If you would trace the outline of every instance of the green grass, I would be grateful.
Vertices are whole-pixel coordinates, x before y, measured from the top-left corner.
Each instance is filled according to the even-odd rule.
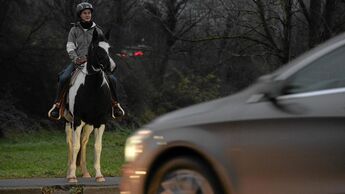
[[[0,179],[11,178],[54,177],[65,177],[67,170],[67,145],[65,141],[65,133],[61,131],[60,132],[52,131],[41,131],[39,132],[17,134],[9,134],[6,138],[0,139]],[[101,160],[102,172],[104,176],[120,176],[120,169],[124,161],[123,154],[125,141],[129,134],[129,132],[121,132],[109,131],[105,130],[103,137],[103,146]],[[95,172],[93,168],[93,159],[94,151],[93,147],[94,141],[94,136],[92,132],[88,145],[87,152],[87,166],[92,176],[94,176]],[[77,176],[81,175],[80,170],[77,170]]]

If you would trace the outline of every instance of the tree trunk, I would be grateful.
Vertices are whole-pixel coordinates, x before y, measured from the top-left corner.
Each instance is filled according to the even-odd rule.
[[[327,0],[325,6],[323,17],[324,19],[324,23],[323,25],[324,31],[322,35],[322,39],[323,41],[328,39],[332,37],[334,25],[334,11],[335,11],[337,6],[338,0]]]
[[[291,37],[292,27],[291,23],[292,19],[292,8],[293,0],[287,0],[282,4],[285,16],[284,20],[283,21],[283,35],[284,33],[283,42],[283,53],[282,60],[283,64],[287,63],[290,59],[291,55],[290,49],[291,43]]]
[[[321,28],[322,14],[322,0],[311,0],[310,3],[310,8],[309,13],[310,17],[309,30],[309,47],[311,48],[315,46],[320,43]]]

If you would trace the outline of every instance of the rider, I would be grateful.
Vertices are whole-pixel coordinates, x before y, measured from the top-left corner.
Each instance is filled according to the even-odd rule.
[[[61,118],[60,107],[64,99],[65,94],[69,87],[69,82],[73,72],[77,66],[84,64],[87,60],[87,56],[88,48],[92,38],[93,31],[97,30],[99,34],[103,34],[102,30],[92,21],[92,17],[93,7],[89,2],[83,2],[78,4],[76,8],[76,13],[79,20],[71,29],[68,36],[68,41],[66,47],[69,56],[72,61],[72,64],[69,64],[63,71],[59,73],[58,82],[58,86],[57,95],[53,106],[48,113],[48,116],[53,119],[58,120]],[[116,91],[116,79],[114,75],[110,73],[107,73],[107,77],[109,81],[110,88],[112,96],[112,117],[115,119],[124,116],[125,113],[121,106],[118,102]]]

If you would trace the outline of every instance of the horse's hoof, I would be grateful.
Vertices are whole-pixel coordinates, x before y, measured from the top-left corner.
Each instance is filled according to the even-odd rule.
[[[96,182],[105,182],[105,178],[102,176],[98,176],[100,177],[96,177]]]
[[[68,179],[67,177],[68,183],[77,183],[78,181],[76,177],[69,177]]]
[[[91,178],[91,175],[89,173],[85,173],[84,175],[83,173],[83,178]]]

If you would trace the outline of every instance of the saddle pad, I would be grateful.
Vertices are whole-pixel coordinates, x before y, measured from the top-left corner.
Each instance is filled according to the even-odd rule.
[[[72,86],[75,82],[78,75],[82,70],[78,68],[76,68],[73,72],[71,77],[70,84],[68,85]]]

